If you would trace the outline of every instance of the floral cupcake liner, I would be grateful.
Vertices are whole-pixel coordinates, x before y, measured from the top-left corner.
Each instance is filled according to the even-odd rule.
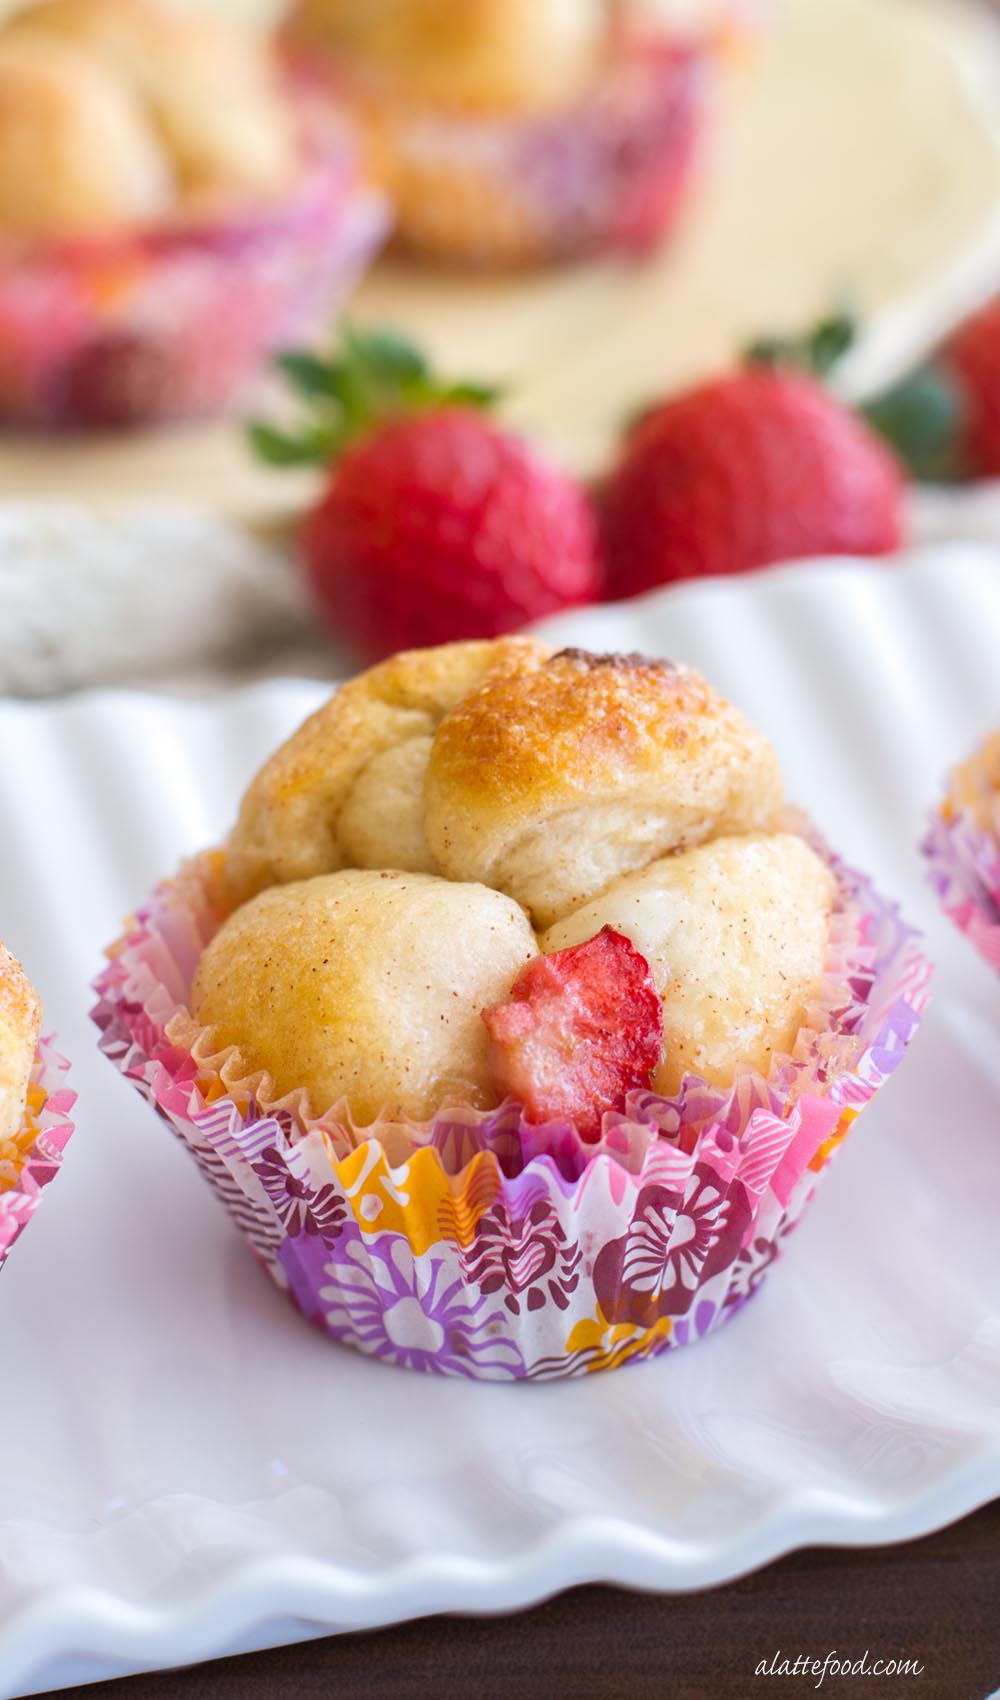
[[[233,1075],[229,1054],[194,1056],[186,1000],[199,955],[221,919],[217,898],[218,859],[208,856],[157,888],[116,945],[95,985],[101,1049],[180,1136],[274,1280],[312,1322],[336,1340],[405,1367],[490,1379],[548,1379],[604,1369],[699,1339],[736,1311],[756,1289],[855,1118],[899,1063],[927,1005],[930,969],[910,929],[864,878],[831,859],[841,893],[824,993],[792,1056],[781,1060],[767,1080],[748,1074],[726,1093],[689,1079],[675,1099],[638,1094],[623,1117],[609,1118],[599,1147],[585,1147],[572,1128],[534,1129],[532,1148],[515,1105],[478,1118],[446,1110],[425,1127],[364,1137],[330,1119],[305,1122],[294,1103],[261,1103],[254,1090],[266,1077]]]
[[[680,45],[644,40],[623,49],[596,91],[567,111],[524,118],[440,112],[365,92],[354,96],[393,198],[398,241],[408,249],[448,261],[485,265],[523,264],[571,257],[595,251],[645,251],[666,236],[679,212],[697,156],[705,115],[713,49],[700,43]],[[314,63],[302,68],[303,79],[323,76]],[[352,98],[331,72],[340,96]]]
[[[74,1126],[69,1116],[77,1095],[64,1083],[70,1065],[58,1052],[51,1036],[40,1041],[29,1083],[25,1115],[19,1132],[10,1140],[0,1140],[0,1270],[43,1199],[44,1190],[58,1173]]]
[[[0,253],[0,421],[56,429],[110,429],[217,414],[236,404],[266,356],[283,342],[315,333],[356,280],[389,230],[386,198],[361,176],[357,141],[346,132],[324,137],[324,149],[298,189],[279,203],[218,222],[139,230],[116,238],[37,245],[20,253]]]
[[[1000,810],[995,835],[979,824],[968,811],[946,803],[934,812],[921,846],[927,865],[928,876],[941,907],[989,965],[1000,972]]]

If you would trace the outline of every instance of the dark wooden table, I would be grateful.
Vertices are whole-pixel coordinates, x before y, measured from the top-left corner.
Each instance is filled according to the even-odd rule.
[[[962,1522],[916,1543],[864,1551],[807,1550],[724,1588],[689,1596],[649,1596],[602,1587],[578,1588],[523,1614],[494,1619],[434,1618],[376,1633],[354,1634],[73,1691],[78,1700],[337,1700],[590,1700],[794,1700],[796,1696],[866,1696],[868,1700],[983,1700],[1000,1686],[1000,1500]],[[755,1676],[759,1663],[805,1656],[822,1660],[829,1653],[857,1660],[912,1659],[922,1666],[920,1675],[826,1675],[818,1689],[816,1675]]]

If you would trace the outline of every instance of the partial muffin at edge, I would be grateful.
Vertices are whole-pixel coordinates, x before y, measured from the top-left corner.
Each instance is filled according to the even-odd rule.
[[[0,1143],[15,1136],[23,1121],[29,1080],[41,1027],[41,1005],[38,996],[19,963],[0,942]]]
[[[949,776],[946,805],[954,812],[960,811],[969,814],[980,829],[996,837],[1000,820],[1000,728],[986,738],[973,755],[955,767]]]

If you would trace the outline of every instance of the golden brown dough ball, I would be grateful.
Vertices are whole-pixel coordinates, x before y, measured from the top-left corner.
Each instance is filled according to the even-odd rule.
[[[296,37],[339,54],[348,68],[408,101],[429,107],[483,112],[538,111],[568,105],[585,91],[597,74],[610,37],[610,17],[606,0],[300,0],[291,25]]]
[[[639,656],[598,656],[567,649],[535,668],[489,676],[445,715],[434,736],[425,788],[425,838],[438,869],[451,879],[480,881],[515,896],[542,928],[656,857],[719,835],[768,826],[782,801],[782,782],[777,758],[767,740],[696,673]]]
[[[122,92],[137,103],[170,160],[174,177],[184,198],[208,204],[241,196],[266,197],[282,191],[298,168],[299,150],[289,103],[278,88],[275,69],[265,44],[245,30],[153,0],[37,0],[16,14],[3,32],[10,37],[56,40],[85,53],[119,81]]]
[[[41,1007],[38,997],[19,964],[0,942],[0,1145],[17,1133],[23,1120],[29,1079],[40,1031]]]
[[[424,839],[424,780],[434,732],[446,712],[490,673],[538,665],[549,651],[531,639],[511,638],[492,641],[460,643],[401,653],[349,681],[272,756],[248,787],[227,849],[226,885],[237,903],[270,885],[306,878],[350,865],[420,872],[437,871]]]
[[[487,1064],[487,1037],[480,1010],[507,997],[518,969],[538,951],[527,918],[513,901],[485,887],[396,872],[345,871],[267,890],[233,913],[204,951],[192,988],[191,1007],[196,1020],[214,1029],[217,1044],[238,1046],[250,1070],[266,1069],[279,1096],[304,1086],[317,1115],[346,1098],[355,1124],[367,1125],[381,1113],[424,1120],[450,1101],[485,1106],[495,1102]]]
[[[995,833],[1000,817],[1000,728],[988,737],[974,755],[954,769],[950,777],[948,796],[953,808],[969,812],[982,831]]]
[[[608,924],[626,935],[647,960],[664,1006],[664,1052],[652,1085],[666,1095],[677,1091],[684,1073],[695,1073],[715,1085],[727,1086],[741,1067],[767,1073],[772,1054],[791,1051],[825,966],[834,883],[830,870],[801,838],[787,834],[722,837],[654,864],[619,880],[601,896],[552,926],[538,941],[544,954],[583,942]]]
[[[161,216],[170,204],[173,186],[169,162],[132,94],[100,62],[69,45],[0,31],[0,235],[29,238],[109,232]]]

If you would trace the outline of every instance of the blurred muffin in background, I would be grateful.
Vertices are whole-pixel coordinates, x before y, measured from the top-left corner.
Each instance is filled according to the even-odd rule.
[[[301,138],[267,46],[258,39],[214,20],[140,0],[38,0],[12,17],[0,32],[0,75],[21,77],[20,136],[45,132],[37,113],[32,121],[32,91],[25,86],[29,66],[36,66],[43,82],[47,63],[59,67],[61,116],[67,124],[80,121],[82,107],[99,78],[104,87],[100,109],[91,92],[91,117],[108,125],[112,107],[129,118],[131,147],[159,176],[160,204],[121,204],[121,223],[193,204],[204,209],[224,207],[236,200],[274,197],[286,191],[301,169]],[[105,146],[91,145],[79,211],[68,194],[63,202],[50,204],[51,218],[42,228],[56,236],[87,226],[89,194],[124,170],[109,137]],[[11,106],[0,101],[0,168],[11,139]],[[52,175],[68,175],[58,158],[49,162]],[[6,217],[7,229],[18,229],[13,216]],[[39,227],[28,216],[28,228],[33,235]]]
[[[932,811],[921,847],[926,863],[926,872],[943,911],[989,965],[1000,973],[1000,725],[987,734],[971,753],[954,766],[948,775],[944,796]]]
[[[294,30],[327,46],[358,79],[418,105],[483,113],[549,111],[575,102],[597,81],[612,19],[604,0],[412,0],[304,0],[294,15]]]
[[[269,43],[236,27],[144,0],[35,0],[0,27],[0,417],[51,425],[118,426],[216,411],[227,403],[277,340],[306,332],[369,253],[386,225],[383,203],[367,184],[354,127],[343,117],[293,101]]]
[[[165,155],[132,95],[95,58],[27,34],[0,33],[0,225],[5,239],[105,231],[164,216],[171,202],[171,180]]]
[[[701,23],[691,22],[691,0],[680,23],[658,3],[633,7],[628,0],[296,0],[283,34],[292,63],[350,101],[363,117],[395,204],[399,237],[413,249],[439,258],[485,264],[534,262],[604,249],[649,247],[668,232],[689,178],[703,119],[706,84],[715,51],[718,0],[704,8]]]

